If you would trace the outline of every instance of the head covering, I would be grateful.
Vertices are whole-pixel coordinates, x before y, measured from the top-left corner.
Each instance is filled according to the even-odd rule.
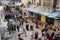
[[[20,35],[22,34],[18,34],[18,37],[22,36]]]

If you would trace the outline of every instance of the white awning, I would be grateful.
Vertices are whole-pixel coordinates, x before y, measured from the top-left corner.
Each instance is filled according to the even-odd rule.
[[[47,16],[51,13],[49,13],[45,12],[40,10],[41,9],[33,8],[25,8],[25,10],[30,11],[36,13]]]
[[[58,12],[53,12],[55,13],[51,13],[48,17],[53,18],[59,18],[57,17],[60,13]]]

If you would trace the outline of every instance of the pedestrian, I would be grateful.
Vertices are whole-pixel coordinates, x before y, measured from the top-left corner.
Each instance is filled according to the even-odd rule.
[[[55,35],[54,31],[53,31],[50,36],[51,36],[51,39],[53,40]]]
[[[41,40],[41,38],[37,39],[40,40]]]
[[[30,29],[33,30],[33,25],[32,26],[31,24]]]
[[[14,30],[14,26],[15,25],[11,24],[11,31],[13,34]]]
[[[15,32],[16,30],[15,22],[12,18],[10,21],[11,21],[12,32]]]
[[[29,24],[26,24],[26,29],[29,30]]]
[[[20,29],[19,22],[18,20],[17,25],[17,29],[19,33],[19,27]]]
[[[18,40],[24,40],[21,38],[21,34],[18,34]]]
[[[22,18],[20,18],[20,24],[22,27]]]
[[[16,30],[16,26],[14,24],[13,27],[14,33]]]
[[[55,34],[54,31],[51,33],[51,37],[54,37]]]
[[[17,25],[17,29],[19,33],[19,25]]]
[[[9,21],[7,25],[8,25],[8,30],[10,35],[12,31],[13,31],[12,28],[13,27],[11,23]]]
[[[34,35],[31,35],[31,36],[30,40],[34,40]]]
[[[36,31],[35,34],[35,40],[39,39],[38,38],[38,31]]]
[[[22,18],[22,26],[24,22],[24,18]]]
[[[19,21],[19,25],[21,26],[21,21]]]
[[[26,33],[27,35],[26,31],[26,30],[27,29],[23,28],[23,31],[25,35],[25,37],[27,37]]]
[[[36,22],[36,28],[38,28],[38,22]]]
[[[48,30],[46,27],[46,25],[43,25],[42,32],[42,36],[45,36]]]
[[[51,40],[51,38],[49,34],[47,32],[46,36],[46,40]]]

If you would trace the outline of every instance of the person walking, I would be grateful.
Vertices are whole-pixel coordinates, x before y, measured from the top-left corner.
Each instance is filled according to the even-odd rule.
[[[55,35],[56,35],[54,31],[52,31],[50,37],[51,35],[51,40],[57,40],[55,39]]]
[[[9,33],[10,35],[13,30],[13,26],[9,20],[7,25],[8,27],[8,28]]]
[[[33,32],[33,25],[31,25],[30,28]]]
[[[45,36],[48,30],[46,27],[46,25],[43,25],[42,32],[42,36]]]
[[[8,24],[8,31],[10,35],[11,33],[11,28],[9,22],[8,22],[7,26]]]
[[[18,40],[24,40],[21,38],[21,34],[18,34]]]
[[[17,29],[19,33],[19,27],[20,29],[19,22],[18,20],[17,25]]]
[[[16,30],[16,26],[14,24],[13,26],[13,30],[15,33]]]
[[[35,33],[33,29],[30,40],[35,40],[35,34],[34,36]]]
[[[30,40],[34,40],[34,35],[31,35],[31,36]]]
[[[17,29],[19,33],[19,25],[17,25]]]
[[[27,37],[27,33],[25,28],[23,28],[23,32],[25,35],[25,37]]]
[[[35,34],[35,40],[39,39],[38,38],[38,31],[36,31]]]
[[[29,30],[29,24],[26,24],[26,29]]]
[[[40,38],[38,38],[38,40],[43,40]]]
[[[22,18],[22,26],[24,22],[24,18]]]
[[[47,32],[46,36],[46,40],[51,40],[51,38],[49,34]]]

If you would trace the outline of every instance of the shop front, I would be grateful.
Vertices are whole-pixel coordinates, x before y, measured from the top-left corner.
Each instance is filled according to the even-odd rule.
[[[58,25],[60,28],[60,14],[56,17],[58,17]]]
[[[44,22],[45,22],[46,18],[46,16],[42,15],[41,16],[41,21]]]
[[[50,14],[49,13],[39,10],[41,9],[31,8],[25,8],[25,10],[29,11],[30,19],[37,24],[38,23],[39,24],[47,22],[46,21],[46,16]]]
[[[54,24],[54,26],[60,29],[60,19],[58,18],[59,19],[55,19]]]
[[[31,12],[29,11],[30,20],[34,23],[36,24],[36,28],[40,28],[38,26],[41,20],[41,15],[37,13]]]
[[[30,18],[32,21],[32,22],[37,23],[35,22],[41,21],[41,15],[33,12],[29,12]]]
[[[57,27],[60,25],[60,22],[58,17],[57,17],[60,13],[56,12],[53,12],[55,13],[51,13],[48,17],[46,17],[47,20],[45,21],[49,24],[51,24]]]
[[[60,17],[58,20],[58,25],[60,28]]]
[[[54,24],[54,18],[52,18],[46,17],[46,22],[49,24]]]

